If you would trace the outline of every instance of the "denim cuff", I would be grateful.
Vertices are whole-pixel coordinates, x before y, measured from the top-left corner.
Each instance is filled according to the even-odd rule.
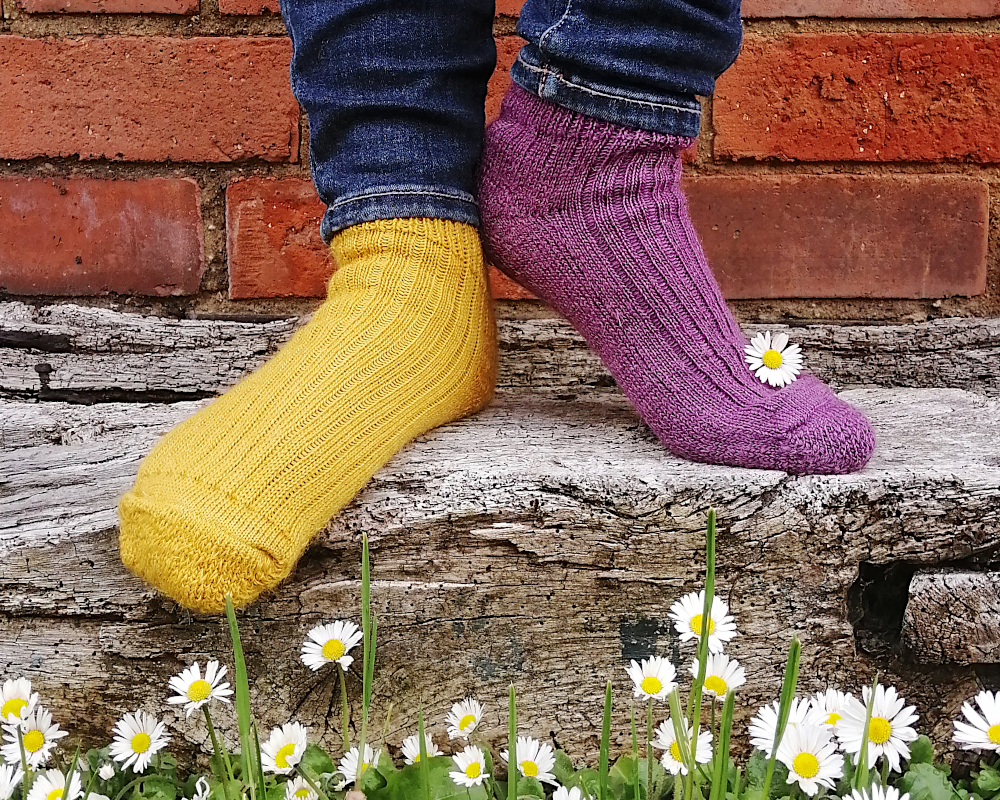
[[[521,50],[511,69],[511,75],[514,82],[536,96],[578,113],[621,126],[681,137],[698,137],[701,118],[701,107],[695,95],[682,93],[651,96],[641,92],[629,92],[596,83],[562,71],[542,61],[538,47],[528,43]]]
[[[323,241],[328,245],[337,232],[352,225],[378,220],[421,217],[445,219],[477,226],[480,222],[478,205],[472,195],[447,187],[411,185],[369,187],[362,193],[340,197],[328,206],[321,222],[320,230]]]

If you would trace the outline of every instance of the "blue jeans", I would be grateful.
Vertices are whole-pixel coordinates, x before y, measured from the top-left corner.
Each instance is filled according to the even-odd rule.
[[[281,0],[282,14],[294,46],[290,72],[292,90],[308,116],[310,164],[316,189],[327,208],[320,229],[326,243],[341,229],[360,222],[407,217],[436,217],[478,225],[474,172],[482,150],[486,85],[497,61],[492,31],[494,4],[487,0]],[[522,88],[573,111],[624,126],[682,136],[696,136],[701,122],[697,95],[711,95],[716,78],[736,59],[741,41],[740,0],[526,0],[516,30],[526,41],[510,73]]]

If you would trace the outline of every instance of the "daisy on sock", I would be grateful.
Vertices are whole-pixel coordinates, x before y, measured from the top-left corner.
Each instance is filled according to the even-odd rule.
[[[339,620],[332,623],[318,626],[309,631],[306,641],[302,644],[301,661],[314,672],[320,669],[326,664],[335,663],[346,671],[352,665],[354,658],[347,653],[363,639],[363,631],[353,622]]]
[[[723,653],[709,655],[706,661],[706,671],[704,683],[704,689],[710,694],[715,696],[718,702],[724,702],[727,693],[745,684],[746,680],[746,674],[744,669],[735,659],[731,659]],[[691,673],[693,677],[697,678],[699,671],[699,663],[696,657],[691,664]]]
[[[116,723],[110,753],[113,759],[121,763],[123,768],[130,767],[134,773],[141,774],[147,769],[154,755],[167,746],[170,738],[166,732],[164,723],[151,714],[139,710],[133,713],[127,713]]]
[[[705,599],[705,590],[685,595],[671,606],[669,613],[681,642],[693,641],[697,642],[701,636],[704,627],[702,618]],[[727,642],[737,635],[737,631],[734,618],[729,613],[728,604],[717,596],[713,596],[708,625],[708,648],[711,653],[720,653]]]
[[[996,692],[982,691],[974,699],[981,713],[978,713],[970,702],[963,703],[962,712],[968,721],[954,720],[954,740],[962,749],[1000,752],[1000,700]]]
[[[908,743],[916,740],[918,735],[912,725],[918,718],[914,706],[907,706],[893,686],[885,687],[878,683],[876,687],[868,733],[868,763],[873,766],[878,758],[885,757],[892,771],[901,772],[901,759],[909,759],[910,752]],[[863,702],[851,696],[845,705],[843,716],[837,727],[836,734],[844,751],[856,758],[860,754],[868,703],[871,693],[871,687],[864,687]]]
[[[770,758],[772,752],[778,721],[780,702],[776,700],[767,706],[760,708],[751,720],[749,727],[752,745],[762,751]],[[790,706],[788,719],[785,731],[802,724],[805,720],[810,709],[810,701],[798,698],[793,698]]]
[[[218,660],[211,660],[206,665],[205,678],[201,677],[200,668],[197,662],[185,669],[180,674],[170,678],[168,686],[178,694],[167,699],[167,704],[185,704],[186,717],[190,717],[193,712],[215,699],[228,703],[232,702],[228,699],[233,693],[230,684],[222,681],[227,671],[226,667],[220,667]]]
[[[25,719],[34,709],[38,702],[39,697],[37,693],[32,692],[31,684],[29,680],[22,678],[6,680],[0,690],[0,721],[7,723],[13,723]]]
[[[468,739],[470,734],[475,730],[482,718],[484,709],[483,705],[473,698],[467,698],[454,704],[446,717],[447,731],[449,739],[460,738]]]
[[[285,775],[290,774],[301,759],[307,746],[307,732],[305,727],[299,723],[292,722],[272,729],[268,739],[261,745],[261,755],[262,769],[266,772]]]
[[[480,785],[490,775],[485,770],[485,754],[480,748],[470,745],[461,752],[453,756],[453,761],[458,771],[452,771],[448,774],[456,784],[468,787]]]
[[[676,686],[676,669],[670,661],[661,657],[653,656],[648,659],[642,659],[641,664],[633,659],[626,670],[633,683],[634,695],[639,698],[648,699],[664,699]]]
[[[419,734],[414,734],[405,738],[402,743],[401,747],[405,763],[410,764],[418,763],[420,758],[420,753]],[[436,747],[430,734],[425,733],[424,737],[425,741],[425,747],[428,758],[444,754]]]
[[[26,800],[75,800],[82,795],[82,787],[79,773],[74,772],[67,787],[66,777],[60,770],[50,769],[36,776],[27,795]]]
[[[787,730],[778,748],[778,758],[788,769],[787,784],[797,783],[808,796],[815,796],[821,786],[833,790],[836,782],[843,774],[843,756],[838,753],[827,728],[821,726],[804,723]]]
[[[661,760],[662,767],[673,775],[687,775],[688,771],[683,761],[680,747],[677,741],[672,719],[668,718],[658,726],[655,732],[655,737],[652,743],[654,747],[665,750]],[[694,758],[696,763],[701,764],[709,763],[712,757],[712,734],[708,731],[700,731],[696,742]],[[693,729],[691,725],[685,721],[687,739],[690,743]]]
[[[788,344],[788,337],[784,332],[773,335],[768,331],[753,338],[745,348],[747,362],[750,368],[760,380],[774,387],[781,387],[789,384],[796,379],[802,368],[802,358],[799,344]]]
[[[524,737],[518,736],[516,740],[516,749],[517,767],[522,776],[534,778],[541,782],[556,785],[557,781],[551,771],[555,765],[555,758],[553,748],[547,743],[542,743],[532,737]],[[509,751],[505,749],[501,751],[501,756],[505,761],[509,761]]]
[[[37,769],[48,761],[50,755],[58,740],[68,735],[55,724],[49,711],[40,706],[36,706],[31,714],[14,724],[4,724],[4,740],[6,744],[0,749],[0,753],[7,763],[19,764],[21,756],[17,730],[20,730],[28,766],[32,769]]]

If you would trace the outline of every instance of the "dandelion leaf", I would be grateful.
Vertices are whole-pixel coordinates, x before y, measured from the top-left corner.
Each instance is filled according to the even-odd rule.
[[[902,792],[909,793],[911,800],[952,800],[957,796],[947,776],[930,764],[926,763],[911,763],[907,771],[896,783],[897,788]]]
[[[300,761],[300,769],[308,773],[311,777],[315,777],[325,773],[330,774],[336,772],[336,766],[327,752],[315,744],[308,744]]]

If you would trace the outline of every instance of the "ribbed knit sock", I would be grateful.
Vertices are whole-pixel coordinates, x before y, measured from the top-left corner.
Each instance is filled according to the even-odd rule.
[[[636,410],[665,446],[679,456],[708,463],[781,470],[796,474],[843,473],[861,469],[874,449],[874,435],[866,419],[814,377],[804,375],[780,390],[764,385],[745,363],[745,339],[718,288],[691,223],[680,184],[682,151],[691,141],[605,123],[548,103],[514,85],[505,97],[499,118],[488,127],[481,169],[479,196],[487,254],[503,271],[566,316],[598,354]]]
[[[330,282],[328,299],[301,330],[264,366],[165,436],[141,464],[135,486],[120,500],[121,556],[126,566],[184,606],[202,612],[220,611],[227,591],[239,607],[286,578],[311,539],[405,443],[435,427],[482,409],[490,401],[495,385],[497,352],[495,323],[477,230],[467,224],[435,219],[402,219],[358,224],[339,233],[330,246],[338,267]]]

